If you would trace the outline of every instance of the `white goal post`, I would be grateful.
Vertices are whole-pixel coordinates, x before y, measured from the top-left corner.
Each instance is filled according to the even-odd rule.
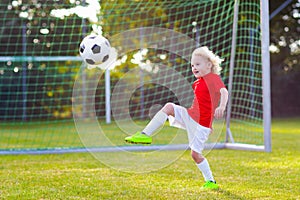
[[[270,66],[269,43],[269,10],[268,1],[261,0],[260,27],[256,27],[261,30],[261,42],[262,82],[263,116],[263,123],[264,145],[253,145],[249,144],[235,143],[234,137],[231,131],[230,126],[231,117],[232,101],[232,96],[231,96],[234,72],[234,62],[236,50],[236,34],[238,23],[239,1],[240,0],[236,0],[235,3],[234,15],[232,45],[230,61],[229,86],[228,85],[229,95],[229,100],[227,108],[226,125],[226,138],[224,147],[230,149],[249,150],[271,152],[271,114],[270,77]]]

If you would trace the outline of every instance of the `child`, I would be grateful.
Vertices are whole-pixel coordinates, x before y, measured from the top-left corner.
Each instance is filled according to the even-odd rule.
[[[151,144],[152,140],[151,136],[157,129],[163,125],[168,118],[171,126],[182,128],[187,130],[189,143],[191,150],[191,155],[197,166],[202,173],[206,183],[201,187],[204,189],[219,189],[213,176],[207,159],[201,154],[204,147],[204,143],[207,141],[208,137],[212,130],[213,117],[221,118],[224,113],[228,99],[228,92],[218,74],[219,74],[221,70],[220,63],[224,60],[217,56],[205,46],[196,49],[193,51],[191,59],[191,70],[197,80],[193,83],[194,99],[191,107],[187,109],[181,106],[170,103],[166,103],[164,107],[156,114],[142,132],[138,132],[131,136],[126,137],[125,141],[129,143]]]

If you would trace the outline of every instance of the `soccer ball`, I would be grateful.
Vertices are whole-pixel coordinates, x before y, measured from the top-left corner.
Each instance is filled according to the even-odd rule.
[[[89,35],[84,38],[80,44],[79,51],[81,58],[82,56],[83,61],[87,63],[89,65],[99,65],[103,63],[109,59],[109,55],[111,47],[109,42],[105,37],[98,35]]]

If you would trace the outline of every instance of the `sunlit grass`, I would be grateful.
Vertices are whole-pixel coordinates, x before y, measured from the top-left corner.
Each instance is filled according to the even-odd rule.
[[[287,120],[274,120],[272,126],[272,153],[226,150],[214,150],[208,153],[207,158],[209,160],[216,179],[221,188],[217,191],[203,191],[199,189],[203,182],[203,178],[190,157],[190,153],[186,152],[177,160],[160,170],[149,173],[127,173],[115,170],[102,164],[89,153],[59,154],[53,155],[37,155],[1,156],[0,163],[0,199],[132,199],[229,199],[299,199],[300,193],[299,178],[300,160],[300,126],[298,118]]]

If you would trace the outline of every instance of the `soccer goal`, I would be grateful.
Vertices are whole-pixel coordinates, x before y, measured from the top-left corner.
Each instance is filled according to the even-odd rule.
[[[214,127],[217,132],[211,139],[206,148],[225,148],[271,152],[271,139],[269,37],[268,1],[259,0],[203,0],[189,1],[183,0],[153,1],[108,1],[88,0],[68,1],[58,0],[54,1],[46,0],[35,2],[31,0],[17,1],[4,0],[0,4],[0,38],[1,42],[0,63],[0,154],[81,152],[88,150],[101,151],[116,151],[120,150],[133,151],[157,150],[168,146],[168,150],[188,148],[185,134],[166,125],[155,136],[154,144],[149,146],[132,146],[124,143],[124,137],[142,128],[159,108],[167,102],[172,102],[187,107],[191,105],[193,96],[191,88],[194,78],[190,69],[190,55],[193,49],[200,46],[207,46],[224,59],[221,76],[229,91],[230,97],[225,118],[215,122]],[[78,48],[82,38],[91,33],[101,34],[109,40],[117,53],[116,61],[105,68],[88,69],[80,60]]]

